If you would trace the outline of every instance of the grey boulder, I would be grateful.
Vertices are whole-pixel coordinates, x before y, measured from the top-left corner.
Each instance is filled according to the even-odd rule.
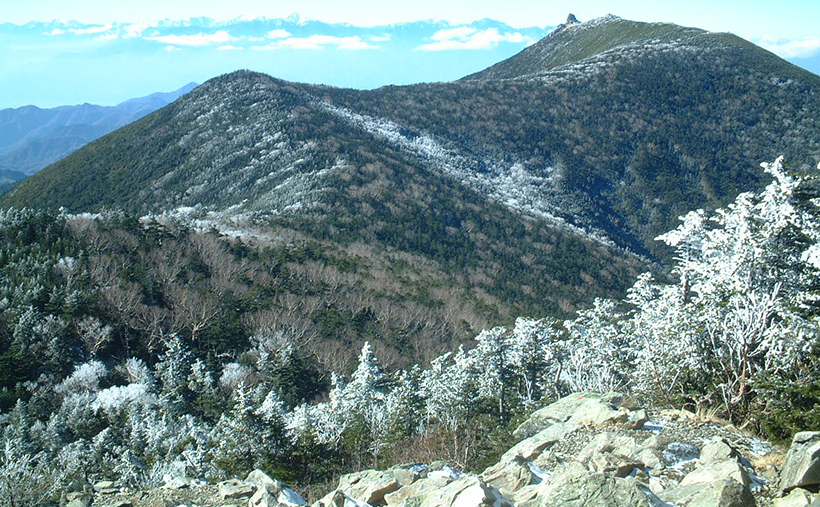
[[[512,433],[517,439],[524,439],[534,435],[545,428],[557,422],[573,422],[579,424],[592,424],[596,425],[619,424],[627,423],[630,418],[628,409],[618,409],[623,401],[623,395],[616,393],[603,394],[588,392],[582,392],[569,395],[535,412]],[[633,424],[637,424],[637,419]]]
[[[756,505],[754,498],[747,487],[733,479],[727,478],[709,483],[700,483],[685,485],[681,485],[664,490],[657,496],[664,501],[680,507],[752,507]]]
[[[795,488],[787,495],[781,498],[777,498],[773,500],[773,507],[809,507],[813,505],[812,503],[813,495],[805,489],[799,488]]]
[[[781,487],[784,492],[788,492],[794,488],[812,486],[820,484],[820,432],[800,432],[795,435],[780,474],[781,480]]]
[[[397,490],[402,486],[389,471],[365,470],[363,471],[344,475],[340,479],[337,489],[344,492],[347,496],[369,504],[377,504],[385,502],[385,495],[393,492]]]
[[[542,487],[534,498],[517,504],[518,507],[622,507],[626,506],[637,507],[651,507],[651,502],[648,496],[633,479],[608,477],[602,473],[582,473],[581,475],[567,474],[561,479],[552,478]],[[576,473],[582,470],[578,469]]]

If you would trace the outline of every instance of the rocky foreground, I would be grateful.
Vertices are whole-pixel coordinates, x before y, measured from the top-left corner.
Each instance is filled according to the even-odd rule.
[[[499,462],[478,475],[462,473],[444,463],[400,465],[384,471],[367,470],[342,476],[336,489],[314,503],[312,507],[518,507],[585,506],[639,507],[672,506],[689,507],[728,506],[820,507],[820,432],[797,433],[787,454],[732,427],[704,421],[685,411],[648,412],[629,403],[619,394],[576,393],[533,413],[514,433],[520,441],[503,455]],[[64,497],[68,507],[296,507],[308,504],[296,491],[257,470],[243,480],[233,479],[215,485],[187,478],[170,478],[164,487],[147,491],[126,491],[109,482],[99,482],[87,491],[67,492]]]

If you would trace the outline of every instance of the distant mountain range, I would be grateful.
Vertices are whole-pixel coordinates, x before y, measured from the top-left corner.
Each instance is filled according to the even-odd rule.
[[[794,171],[813,171],[820,157],[820,78],[736,36],[667,24],[633,22],[610,16],[585,23],[569,22],[514,57],[456,82],[384,87],[368,91],[299,84],[244,70],[215,78],[174,103],[92,143],[21,183],[1,200],[2,206],[66,207],[74,212],[119,209],[138,215],[187,221],[237,236],[315,238],[349,254],[364,244],[378,252],[400,253],[436,267],[425,271],[452,273],[504,315],[566,314],[596,296],[623,292],[638,271],[668,255],[653,239],[676,225],[678,216],[693,208],[721,206],[741,191],[756,189],[766,182],[758,163],[786,154]]]
[[[43,109],[33,106],[0,110],[0,184],[17,181],[64,157],[87,143],[134,121],[170,103],[196,87],[196,83],[191,83],[175,91],[167,93],[155,93],[144,97],[128,100],[115,106],[101,106],[89,104]]]

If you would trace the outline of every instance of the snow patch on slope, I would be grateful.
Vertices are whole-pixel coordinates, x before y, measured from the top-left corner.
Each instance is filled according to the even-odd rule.
[[[431,134],[423,132],[413,136],[404,133],[399,125],[389,120],[365,115],[323,101],[318,104],[329,112],[362,129],[394,147],[411,153],[439,171],[458,180],[477,191],[488,196],[494,201],[521,213],[542,219],[562,229],[568,230],[609,246],[615,245],[603,232],[587,230],[570,223],[557,214],[561,211],[546,197],[555,192],[555,170],[550,167],[544,169],[547,176],[537,176],[528,171],[522,163],[518,162],[510,164],[492,160],[479,160],[446,147]]]

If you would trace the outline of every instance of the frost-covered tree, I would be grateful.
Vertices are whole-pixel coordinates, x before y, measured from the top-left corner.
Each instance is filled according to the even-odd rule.
[[[104,389],[97,393],[96,398],[90,407],[99,413],[106,415],[111,420],[116,421],[122,418],[123,414],[135,406],[141,406],[147,408],[158,406],[159,401],[151,390],[150,387],[140,383],[134,383],[124,386],[114,386]]]
[[[66,471],[50,466],[50,461],[44,453],[30,454],[16,440],[6,438],[0,445],[2,449],[0,456],[0,505],[5,505],[11,507],[24,507],[44,504],[50,496],[61,484]]]
[[[298,438],[310,437],[319,443],[334,446],[344,443],[356,452],[367,452],[376,459],[381,445],[391,424],[390,410],[387,405],[390,384],[378,365],[378,361],[369,343],[365,342],[360,355],[358,365],[349,382],[345,382],[337,375],[333,373],[333,387],[328,396],[328,401],[309,407],[305,405],[298,407],[289,419],[287,427]]]
[[[81,341],[86,352],[91,356],[96,357],[102,348],[103,348],[111,341],[113,328],[109,325],[103,325],[96,317],[88,316],[77,323],[76,325]]]
[[[153,389],[156,387],[156,381],[153,374],[150,369],[142,359],[132,357],[127,359],[119,368],[119,370],[127,383],[139,383]]]
[[[13,328],[13,346],[24,355],[41,352],[42,343],[40,343],[40,329],[42,329],[42,323],[45,316],[38,310],[32,306],[30,306],[21,312]]]
[[[212,374],[209,367],[200,359],[196,359],[191,366],[191,373],[188,379],[188,388],[192,396],[191,407],[192,411],[198,414],[211,415],[217,412],[220,408],[220,402],[221,398]]]
[[[60,394],[66,396],[73,394],[86,393],[93,393],[98,391],[101,383],[107,373],[107,369],[103,363],[95,360],[87,362],[77,366],[72,374],[55,387],[55,391]]]
[[[561,367],[557,354],[560,334],[551,321],[545,319],[533,320],[535,319],[518,318],[508,338],[509,346],[508,356],[511,367],[517,379],[518,387],[518,396],[525,408],[530,408],[545,395],[552,396],[558,396],[558,384]]]
[[[424,399],[421,388],[423,369],[416,365],[410,369],[398,372],[397,377],[389,391],[385,394],[386,424],[388,434],[395,439],[413,435],[423,430],[424,420]]]
[[[596,299],[591,308],[578,312],[578,318],[564,322],[568,334],[566,340],[562,343],[561,360],[563,365],[560,378],[568,390],[573,392],[582,391],[608,392],[623,389],[628,381],[628,373],[634,353],[627,345],[627,337],[622,333],[623,317],[616,309],[616,303],[611,300]]]
[[[219,380],[219,385],[222,390],[229,395],[236,391],[241,386],[247,385],[251,383],[251,377],[253,372],[246,366],[235,362],[224,365],[222,373]]]
[[[188,385],[188,380],[191,370],[192,357],[188,348],[177,334],[172,334],[164,339],[165,350],[155,367],[156,375],[161,382],[161,398],[173,406],[180,408],[184,407],[189,392]]]
[[[703,211],[692,212],[682,218],[682,226],[658,238],[677,249],[675,272],[680,278],[681,306],[691,317],[690,323],[672,328],[680,346],[695,350],[704,374],[714,379],[727,409],[749,403],[753,378],[766,374],[781,375],[793,370],[818,339],[817,325],[813,318],[817,305],[816,288],[820,272],[812,261],[820,238],[820,213],[814,200],[801,198],[802,188],[809,186],[807,179],[788,175],[781,159],[762,166],[775,180],[760,194],[747,193],[739,195],[735,202],[708,217]],[[686,331],[686,327],[697,329],[695,334]]]
[[[389,414],[387,403],[388,384],[369,342],[365,342],[360,355],[358,365],[349,382],[341,393],[342,405],[350,417],[347,423],[348,427],[361,427],[370,443],[368,450],[376,460],[381,443],[389,426]]]
[[[222,416],[214,428],[210,437],[215,446],[212,452],[212,458],[219,468],[230,473],[241,473],[256,468],[266,468],[272,466],[281,455],[285,442],[284,408],[276,393],[270,390],[263,395],[264,388],[260,386],[254,389],[239,385],[233,398],[234,405],[230,411]]]
[[[264,382],[273,382],[280,375],[281,371],[285,369],[293,362],[295,355],[295,346],[292,339],[284,332],[280,330],[265,330],[259,331],[250,338],[252,346],[248,354],[254,362],[257,371]]]
[[[684,394],[692,382],[702,381],[699,351],[697,347],[697,327],[691,324],[695,322],[690,305],[685,305],[686,295],[685,282],[680,285],[663,285],[656,282],[649,272],[639,276],[635,284],[628,292],[626,300],[633,308],[629,319],[625,321],[623,331],[632,339],[629,345],[635,354],[635,368],[630,377],[630,386],[652,401],[672,404],[673,400]]]
[[[484,330],[476,337],[477,345],[473,353],[476,357],[476,362],[482,366],[478,371],[479,376],[478,391],[480,396],[497,404],[499,415],[504,421],[508,415],[511,393],[516,388],[511,361],[512,351],[507,339],[507,330],[503,327],[497,327],[490,330]]]
[[[333,371],[331,380],[332,387],[328,395],[328,401],[313,405],[305,403],[298,406],[287,416],[286,423],[287,430],[293,440],[303,442],[314,441],[320,444],[328,445],[335,448],[340,444],[343,433],[347,427],[350,415],[348,411],[350,407],[344,401],[344,391],[346,384],[340,376]]]
[[[475,363],[475,356],[467,353],[461,346],[455,353],[447,353],[433,360],[429,368],[423,372],[421,386],[423,395],[426,402],[426,415],[428,420],[433,419],[444,425],[447,429],[453,432],[472,414],[476,407],[479,385],[478,369]]]
[[[35,451],[36,447],[31,437],[31,429],[33,422],[32,418],[29,413],[27,403],[19,398],[10,412],[2,416],[2,439],[14,442],[15,448],[27,454]]]
[[[299,350],[294,341],[292,332],[266,326],[261,328],[250,338],[251,346],[246,355],[254,374],[258,381],[271,388],[275,388],[284,402],[292,406],[315,396],[323,387],[315,380],[318,376],[304,350]]]

